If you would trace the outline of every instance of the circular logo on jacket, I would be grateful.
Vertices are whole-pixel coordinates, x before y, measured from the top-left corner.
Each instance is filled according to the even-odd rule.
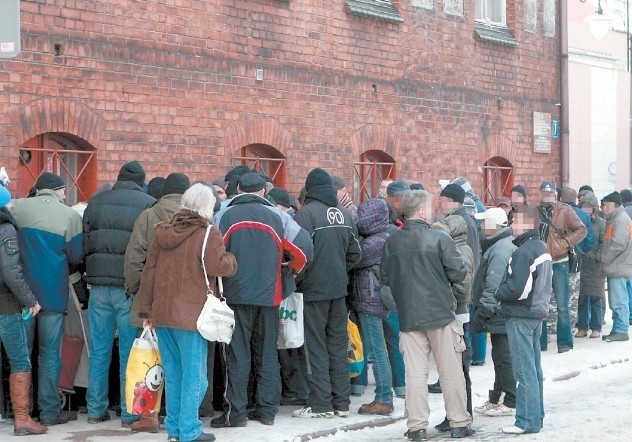
[[[344,215],[339,209],[335,207],[330,207],[327,211],[327,218],[329,223],[333,225],[333,224],[344,225]]]

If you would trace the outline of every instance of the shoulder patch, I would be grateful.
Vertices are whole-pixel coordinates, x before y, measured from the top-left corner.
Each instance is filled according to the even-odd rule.
[[[3,241],[4,248],[7,255],[13,255],[17,254],[19,250],[18,245],[18,241],[16,237],[10,237],[12,238],[8,238]]]

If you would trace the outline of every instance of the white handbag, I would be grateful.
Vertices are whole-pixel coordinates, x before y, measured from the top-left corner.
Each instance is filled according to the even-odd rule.
[[[304,343],[304,317],[303,294],[295,292],[291,295],[282,301],[279,307],[279,333],[277,345],[277,349],[288,349],[301,347]]]
[[[197,321],[197,328],[200,334],[207,340],[221,342],[228,344],[231,342],[235,324],[234,313],[232,309],[227,305],[226,300],[223,296],[223,285],[221,276],[217,278],[218,284],[219,297],[216,297],[211,288],[204,260],[207,241],[211,228],[211,224],[207,228],[203,244],[201,258],[204,275],[207,288],[207,299]]]

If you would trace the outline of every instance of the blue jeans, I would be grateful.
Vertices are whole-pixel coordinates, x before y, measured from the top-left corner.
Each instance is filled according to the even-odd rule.
[[[399,348],[399,339],[400,335],[399,316],[398,312],[392,311],[387,314],[383,321],[384,336],[390,364],[392,376],[392,384],[395,395],[400,396],[405,396],[405,369],[403,356]]]
[[[632,318],[632,279],[627,279],[626,283],[626,287],[628,296],[629,310],[630,318]]]
[[[558,350],[563,349],[573,349],[573,341],[570,318],[570,313],[569,304],[570,300],[569,293],[569,265],[568,261],[553,263],[553,269],[552,286],[556,301],[557,309],[557,344]]]
[[[602,298],[598,296],[579,296],[578,301],[577,326],[579,330],[587,331],[588,330],[598,331],[600,332],[602,328]]]
[[[543,378],[540,355],[540,338],[542,330],[542,320],[536,319],[509,317],[506,321],[506,327],[509,344],[514,377],[516,381],[516,415],[515,426],[529,432],[538,433],[543,425],[544,414],[543,393]]]
[[[89,311],[90,335],[90,350],[88,387],[86,399],[89,417],[99,417],[105,413],[109,405],[108,396],[108,377],[112,356],[112,351],[115,333],[118,329],[119,344],[120,368],[121,421],[125,422],[136,421],[139,417],[127,412],[125,393],[126,368],[130,351],[138,330],[130,323],[130,310],[132,303],[132,297],[127,298],[124,287],[106,286],[92,286],[90,290]]]
[[[612,311],[613,326],[611,332],[620,333],[628,333],[630,315],[628,302],[627,283],[627,279],[620,277],[607,277],[608,287],[608,300],[610,308]]]
[[[14,314],[4,314],[0,315],[0,341],[4,347],[8,357],[11,371],[11,373],[31,372],[31,367],[27,341],[27,336],[24,323],[20,313]]]
[[[61,346],[64,328],[65,315],[59,312],[41,311],[36,317],[24,322],[28,341],[29,353],[32,352],[36,324],[37,322],[38,344],[39,355],[38,360],[38,403],[40,410],[40,419],[56,419],[61,412],[58,390],[58,381],[62,365],[61,356]]]
[[[383,403],[391,404],[393,400],[392,381],[392,374],[387,349],[386,349],[382,317],[363,313],[358,314],[361,325],[363,346],[371,354],[373,359],[372,368],[376,383],[375,396],[375,401]]]
[[[470,341],[472,350],[472,363],[485,363],[486,355],[487,333],[478,333],[472,332],[468,326],[467,334],[470,336],[466,338]],[[473,315],[473,307],[471,302],[468,307],[470,315]]]
[[[202,431],[202,423],[199,418],[198,412],[208,386],[207,373],[207,362],[208,342],[196,331],[162,327],[156,327],[159,348],[165,375],[166,389],[166,402],[167,416],[165,420],[165,426],[169,436],[179,437],[181,441],[192,441],[199,437]]]

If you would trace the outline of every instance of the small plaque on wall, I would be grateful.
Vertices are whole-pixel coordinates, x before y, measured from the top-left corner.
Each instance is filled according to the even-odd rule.
[[[551,153],[551,114],[549,113],[533,112],[533,151],[537,153]]]

